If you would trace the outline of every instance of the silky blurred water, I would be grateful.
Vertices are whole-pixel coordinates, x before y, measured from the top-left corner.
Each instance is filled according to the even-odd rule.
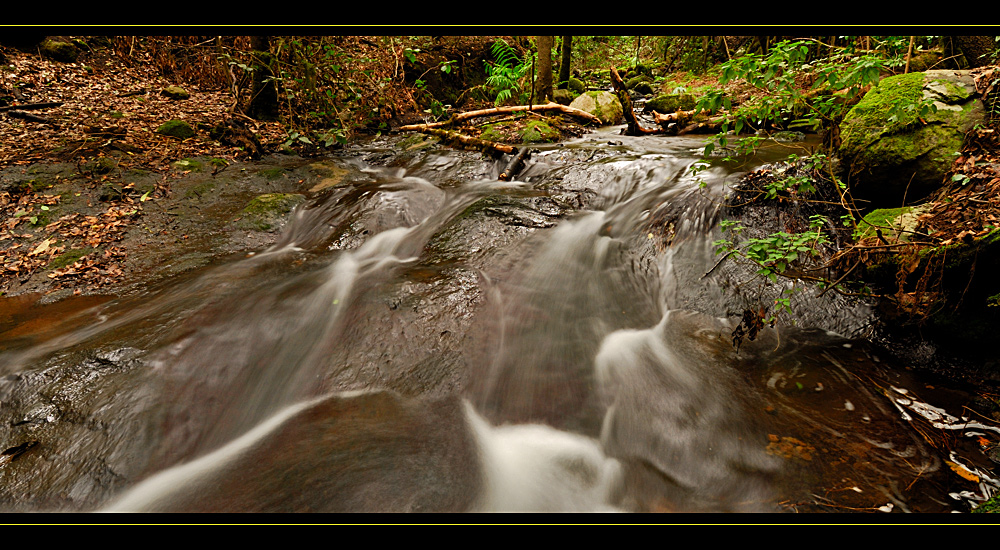
[[[51,466],[52,486],[86,487],[93,509],[139,511],[384,512],[407,511],[675,511],[679,512],[882,511],[966,511],[997,489],[991,470],[973,465],[976,441],[998,439],[994,424],[983,418],[970,423],[932,401],[944,388],[921,379],[844,328],[865,326],[868,306],[805,290],[795,302],[798,326],[780,325],[736,349],[731,334],[746,297],[709,273],[718,260],[713,249],[725,188],[753,163],[691,171],[700,154],[700,139],[630,138],[606,134],[535,152],[525,172],[513,183],[489,178],[503,163],[437,150],[416,156],[402,166],[370,166],[354,156],[329,161],[363,175],[353,184],[320,192],[296,211],[272,248],[196,271],[141,294],[84,308],[59,329],[27,335],[4,351],[5,396],[57,369],[84,368],[91,356],[126,368],[91,402],[77,404],[90,421],[111,427],[71,444],[117,472],[113,482],[86,481],[94,472],[74,470],[73,460]],[[25,481],[36,508],[72,506]],[[674,236],[669,243],[649,223],[669,212]]]

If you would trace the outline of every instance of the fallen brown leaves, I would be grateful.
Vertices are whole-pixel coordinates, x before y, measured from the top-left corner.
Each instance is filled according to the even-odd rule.
[[[230,110],[233,101],[229,89],[201,89],[195,84],[171,81],[159,75],[148,53],[136,51],[133,58],[122,60],[106,50],[94,49],[74,64],[50,61],[33,54],[7,50],[8,65],[0,69],[0,95],[9,95],[17,105],[51,102],[59,105],[33,112],[51,123],[43,123],[0,115],[0,166],[50,160],[70,160],[102,150],[125,151],[128,165],[160,168],[179,158],[201,155],[234,158],[242,154],[238,149],[205,139],[195,138],[182,141],[154,134],[155,129],[168,120],[179,119],[201,128],[215,126],[232,117]],[[283,135],[279,124],[256,123],[255,130],[265,142],[279,142]],[[161,90],[172,84],[182,85],[192,93],[190,99],[175,100],[160,94]]]
[[[44,226],[43,230],[19,227],[23,224],[34,225],[27,215],[8,217],[0,233],[0,253],[0,291],[6,292],[16,281],[23,282],[32,275],[50,268],[53,264],[60,261],[66,265],[50,271],[46,276],[57,281],[53,289],[82,282],[105,284],[125,275],[120,265],[126,253],[114,244],[121,240],[131,221],[141,214],[141,206],[125,203],[111,204],[103,213],[96,216],[72,213]],[[16,208],[32,209],[37,205],[55,205],[60,197],[42,195],[41,201],[33,202],[37,195],[26,195],[14,204]],[[0,203],[8,196],[0,193]]]
[[[86,50],[77,63],[53,62],[34,54],[4,49],[7,65],[0,67],[0,95],[9,108],[0,113],[0,170],[54,161],[75,163],[80,169],[73,182],[78,199],[72,207],[58,195],[47,195],[44,189],[6,186],[0,193],[0,295],[17,290],[35,275],[47,271],[48,289],[98,287],[123,277],[122,263],[127,250],[119,244],[129,226],[142,216],[142,205],[124,193],[112,198],[99,197],[103,185],[114,181],[129,167],[158,172],[168,170],[173,162],[184,158],[203,156],[232,160],[246,155],[240,149],[211,140],[206,129],[230,120],[233,101],[229,90],[204,89],[192,83],[168,80],[158,73],[148,54],[137,50],[126,60],[107,49]],[[195,138],[180,140],[155,134],[156,127],[171,119],[185,120],[199,131]],[[279,124],[253,124],[253,129],[266,144],[280,141],[283,135]],[[182,85],[192,94],[188,100],[174,100],[159,93],[170,84]],[[96,160],[109,159],[112,172],[98,175],[83,168]],[[30,106],[35,119],[8,116],[12,110]],[[61,215],[53,222],[57,208]]]
[[[983,236],[1000,226],[1000,157],[1000,141],[992,128],[974,131],[972,148],[956,161],[954,170],[955,178],[950,186],[932,205],[931,209],[917,220],[923,231],[935,237],[941,246],[960,242],[968,242],[975,238]]]
[[[780,437],[773,434],[768,434],[769,442],[766,451],[768,454],[781,457],[787,459],[795,459],[807,461],[811,461],[816,449],[812,446],[792,437]]]

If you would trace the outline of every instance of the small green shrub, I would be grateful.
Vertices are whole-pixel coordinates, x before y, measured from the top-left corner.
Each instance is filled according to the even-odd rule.
[[[485,62],[485,68],[487,76],[486,84],[495,98],[495,105],[501,105],[513,99],[520,99],[525,94],[521,82],[530,69],[530,64],[522,61],[519,57],[517,51],[502,39],[498,39],[491,48],[495,62]]]

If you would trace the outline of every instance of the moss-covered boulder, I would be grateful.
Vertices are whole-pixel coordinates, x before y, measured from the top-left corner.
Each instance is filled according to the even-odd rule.
[[[567,84],[567,88],[571,91],[578,95],[586,92],[586,85],[583,81],[578,78],[571,76]]]
[[[857,227],[859,240],[874,236],[880,232],[886,240],[892,243],[901,242],[910,242],[918,227],[920,215],[930,210],[930,204],[918,205],[920,206],[883,209],[877,209],[867,213]]]
[[[176,119],[167,122],[158,127],[155,131],[158,134],[173,137],[180,139],[188,139],[195,136],[195,130],[190,124],[182,120]]]
[[[601,120],[603,124],[609,125],[620,124],[623,120],[623,108],[619,100],[614,94],[604,91],[591,91],[583,94],[576,98],[570,105],[570,107],[585,111],[596,116]]]
[[[646,112],[655,111],[664,114],[668,114],[683,110],[687,111],[695,109],[696,104],[696,100],[694,96],[690,94],[685,94],[662,94],[646,102],[643,109]]]
[[[180,100],[188,99],[190,96],[189,92],[185,89],[179,86],[172,85],[165,88],[161,91],[161,95],[162,95],[171,99]]]
[[[628,89],[644,95],[649,95],[654,93],[652,83],[653,81],[651,77],[643,74],[640,74],[629,79],[625,84],[626,88]]]
[[[553,93],[553,101],[561,105],[569,105],[575,97],[575,94],[571,91],[567,89],[556,89]]]
[[[552,142],[557,141],[560,137],[560,133],[543,121],[532,121],[527,123],[521,133],[522,142],[526,144]]]
[[[975,85],[969,71],[947,70],[905,74],[885,78],[867,93],[862,100],[849,111],[840,127],[841,144],[838,154],[844,162],[845,176],[855,197],[869,201],[872,206],[899,206],[905,194],[907,203],[919,202],[940,187],[964,143],[965,134],[984,119],[985,109],[975,90]],[[933,104],[937,111],[920,113],[920,104]]]
[[[251,201],[243,210],[236,226],[243,229],[250,229],[258,231],[272,231],[281,225],[288,213],[292,211],[294,207],[301,203],[306,199],[305,195],[290,193],[272,193],[258,196]]]
[[[79,50],[73,43],[57,39],[47,39],[42,42],[39,47],[39,51],[45,57],[57,61],[69,63],[75,62],[79,54]]]

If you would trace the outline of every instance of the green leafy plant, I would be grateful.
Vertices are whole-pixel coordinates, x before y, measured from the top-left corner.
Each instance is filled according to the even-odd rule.
[[[717,254],[734,254],[755,263],[758,268],[757,274],[764,276],[772,282],[776,281],[778,276],[795,277],[799,275],[799,271],[793,268],[800,266],[804,259],[820,256],[819,247],[830,242],[822,230],[825,223],[824,216],[814,215],[810,217],[809,229],[800,233],[777,232],[762,238],[752,238],[739,243],[738,236],[744,231],[740,223],[729,220],[723,220],[720,225],[724,234],[729,233],[731,237],[718,240],[713,243]]]
[[[788,196],[793,194],[800,198],[808,194],[816,192],[815,181],[815,175],[820,172],[829,171],[829,160],[826,155],[818,153],[804,158],[794,154],[789,155],[788,164],[797,166],[797,175],[782,178],[767,182],[763,188],[766,199],[774,199],[780,196]],[[845,186],[838,178],[834,178],[836,185],[843,190]]]
[[[485,68],[487,76],[486,84],[495,98],[495,104],[499,106],[514,98],[518,98],[522,93],[521,81],[527,74],[530,69],[530,64],[523,62],[515,49],[502,39],[498,39],[493,44],[491,49],[494,57],[494,62],[485,61]]]
[[[415,79],[415,87],[428,97],[429,108],[424,110],[424,112],[431,115],[435,120],[439,120],[447,115],[447,111],[450,107],[431,95],[430,91],[427,88],[427,81],[423,79],[430,73],[436,69],[446,74],[451,74],[455,69],[459,60],[447,60],[440,62],[435,66],[428,69],[422,74]],[[408,61],[415,64],[417,62],[416,55],[420,50],[408,48],[404,50],[404,55]]]
[[[856,55],[852,50],[844,49],[816,59],[807,41],[781,41],[772,47],[766,56],[758,53],[748,53],[731,59],[721,65],[719,80],[721,86],[740,79],[761,92],[757,99],[740,104],[735,110],[730,98],[721,89],[710,90],[699,101],[695,111],[724,112],[726,117],[706,154],[711,154],[715,147],[726,147],[729,132],[739,135],[747,130],[802,128],[815,131],[837,123],[866,88],[877,83],[883,71],[899,63],[899,58],[872,54]],[[922,101],[912,105],[898,105],[896,115],[924,116],[935,109],[931,101]],[[811,87],[803,86],[802,82],[812,80]]]

